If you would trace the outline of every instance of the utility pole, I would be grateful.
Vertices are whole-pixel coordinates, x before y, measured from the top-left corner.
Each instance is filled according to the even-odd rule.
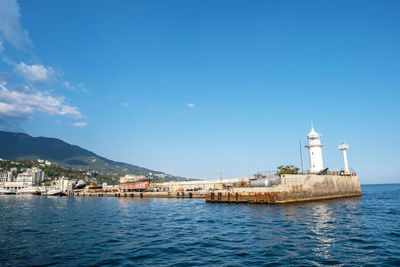
[[[303,165],[302,150],[301,139],[299,142],[300,156],[301,162],[301,166],[302,174],[304,174]]]

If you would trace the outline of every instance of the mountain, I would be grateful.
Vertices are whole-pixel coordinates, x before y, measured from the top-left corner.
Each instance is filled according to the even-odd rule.
[[[157,174],[164,174],[164,173],[125,163],[113,161],[100,156],[90,151],[75,145],[69,144],[57,138],[37,137],[33,137],[24,133],[19,133],[0,131],[0,158],[11,160],[38,159],[48,160],[62,165],[79,169],[91,171],[94,170],[115,175],[122,175],[128,173],[139,175],[142,175],[150,173]],[[170,179],[174,177],[178,179],[182,177],[177,177],[168,175]]]

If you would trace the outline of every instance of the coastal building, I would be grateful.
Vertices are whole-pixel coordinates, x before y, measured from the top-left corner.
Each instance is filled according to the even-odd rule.
[[[6,171],[0,170],[0,183],[12,182],[13,180],[13,176],[12,172],[8,171]]]
[[[25,171],[25,172],[18,174],[16,181],[17,182],[25,184],[30,184],[30,186],[33,182],[32,181],[32,173]]]
[[[309,151],[309,163],[310,167],[309,169],[309,173],[319,173],[324,169],[323,165],[322,150],[323,144],[322,144],[320,139],[321,135],[316,132],[312,126],[310,133],[306,136],[308,140],[307,145],[304,147],[307,147]]]
[[[112,192],[117,191],[119,190],[119,186],[117,185],[108,185],[107,183],[103,183],[102,185],[102,189],[106,192]]]
[[[71,190],[73,186],[74,182],[74,181],[65,178],[65,177],[59,178],[61,179],[56,180],[56,187],[62,191],[64,192],[68,190]]]
[[[47,160],[37,159],[37,162],[40,163],[41,166],[51,166],[52,163],[51,162]]]
[[[36,167],[26,169],[23,173],[18,174],[16,181],[21,183],[30,185],[37,184],[44,181],[45,175],[45,174],[41,169]]]
[[[239,178],[219,179],[202,180],[204,179],[192,181],[174,181],[159,183],[153,183],[149,186],[154,190],[161,192],[189,191],[204,191],[219,190],[228,189],[236,186],[240,187],[249,186],[250,182],[250,177],[243,177]]]
[[[154,174],[153,173],[154,177],[164,178],[168,175],[164,174]]]
[[[14,191],[16,191],[23,188],[29,187],[31,185],[25,184],[27,183],[12,181],[14,182],[10,182],[0,183],[0,186],[3,188],[10,189]]]

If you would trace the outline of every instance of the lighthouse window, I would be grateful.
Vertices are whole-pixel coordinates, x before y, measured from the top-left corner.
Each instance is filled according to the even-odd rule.
[[[312,166],[315,167],[315,165]]]
[[[313,151],[312,154],[313,155],[314,155]]]

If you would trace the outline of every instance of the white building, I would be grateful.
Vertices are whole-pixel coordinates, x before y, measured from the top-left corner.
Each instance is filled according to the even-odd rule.
[[[1,187],[8,189],[11,189],[15,191],[23,188],[29,187],[30,185],[22,183],[23,182],[17,182],[13,181],[15,182],[9,182],[1,183]]]
[[[12,172],[8,171],[6,171],[0,170],[0,183],[12,182],[13,180],[13,176]]]
[[[67,178],[63,177],[59,179],[56,182],[56,187],[60,189],[64,192],[68,190],[71,190],[73,186],[74,181],[66,179]]]
[[[312,173],[318,173],[324,169],[323,165],[322,150],[323,144],[322,144],[320,139],[321,135],[316,132],[312,126],[311,132],[307,135],[307,137],[308,141],[306,147],[308,148],[309,152],[309,163],[310,167],[309,172]]]
[[[243,184],[247,184],[251,181],[249,177],[243,177],[239,178],[219,179],[208,180],[202,180],[188,181],[173,181],[161,183],[151,183],[150,185],[153,189],[158,190],[162,192],[167,191],[171,192],[185,190],[183,191],[192,190],[203,191],[218,190],[222,190],[228,186],[232,187],[234,185],[238,185]]]
[[[27,169],[25,172],[18,174],[16,181],[25,184],[34,185],[32,184],[37,184],[44,181],[45,176],[44,172],[40,169],[36,167],[34,167]]]

